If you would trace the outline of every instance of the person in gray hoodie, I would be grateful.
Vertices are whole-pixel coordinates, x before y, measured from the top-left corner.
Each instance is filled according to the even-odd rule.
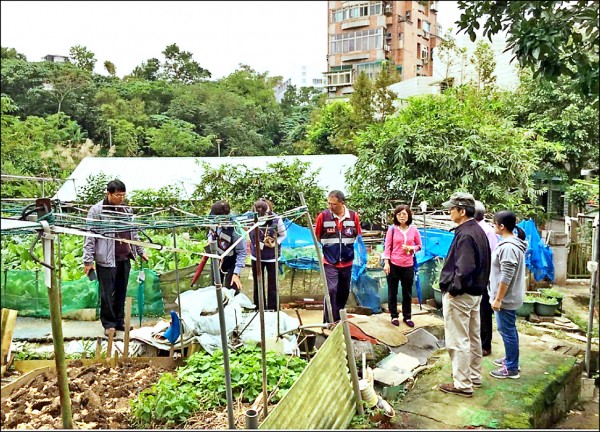
[[[505,351],[505,358],[494,360],[494,364],[500,369],[491,371],[490,375],[495,378],[502,379],[508,378],[515,379],[519,378],[519,339],[516,324],[516,311],[523,303],[525,295],[525,252],[527,248],[526,236],[523,230],[516,226],[516,216],[512,211],[504,210],[494,215],[495,231],[502,239],[492,254],[489,289],[490,304],[495,314],[498,330],[503,340]],[[517,234],[513,233],[516,228]]]

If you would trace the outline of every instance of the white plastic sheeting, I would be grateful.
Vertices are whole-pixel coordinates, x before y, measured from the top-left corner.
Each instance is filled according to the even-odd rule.
[[[317,184],[323,187],[328,191],[336,189],[346,192],[345,171],[356,163],[357,157],[350,154],[337,154],[333,155],[262,156],[230,157],[85,157],[57,192],[53,198],[63,201],[76,201],[77,191],[87,184],[88,177],[103,173],[110,178],[118,178],[125,183],[128,193],[135,190],[150,189],[157,190],[165,186],[178,186],[183,190],[182,199],[189,198],[194,191],[204,170],[201,162],[206,162],[213,168],[217,168],[223,164],[238,166],[245,166],[250,169],[258,168],[262,169],[266,168],[267,164],[284,161],[290,163],[297,159],[301,161],[310,163],[310,171],[315,172],[320,169],[316,177]]]

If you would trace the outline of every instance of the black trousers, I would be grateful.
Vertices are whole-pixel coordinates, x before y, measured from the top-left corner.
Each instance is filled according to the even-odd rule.
[[[387,276],[388,292],[388,305],[390,312],[391,318],[398,318],[397,298],[399,283],[401,283],[402,289],[402,309],[403,319],[407,320],[411,318],[412,306],[412,288],[414,280],[414,270],[413,266],[409,267],[403,267],[397,266],[390,262],[390,272]]]
[[[486,350],[491,351],[492,345],[493,322],[492,318],[494,313],[491,307],[489,294],[486,288],[482,295],[480,310],[480,333],[482,350]]]
[[[261,261],[262,283],[262,289],[264,301],[265,301],[264,306],[266,310],[277,310],[276,272],[276,262],[265,262]],[[253,298],[254,303],[257,307],[258,311],[259,303],[259,289],[257,277],[257,261],[251,259],[252,267],[253,281],[254,285]],[[265,281],[266,279],[267,291],[265,294]]]
[[[340,322],[340,310],[344,309],[350,293],[352,270],[352,266],[340,268],[331,265],[325,264],[324,267],[327,285],[332,308],[333,322]],[[329,318],[326,303],[324,303],[324,313],[323,322],[328,324],[332,322]]]
[[[96,269],[100,290],[100,319],[102,324],[105,329],[109,328],[124,327],[124,311],[128,280],[131,268],[131,264],[129,259],[116,262],[116,267],[103,267],[96,264]]]

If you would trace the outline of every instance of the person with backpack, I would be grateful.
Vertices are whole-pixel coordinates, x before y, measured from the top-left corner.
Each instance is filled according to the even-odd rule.
[[[250,232],[250,256],[251,260],[254,285],[254,290],[253,295],[254,303],[258,308],[259,302],[259,289],[262,289],[265,302],[265,309],[272,310],[278,310],[277,299],[276,273],[277,269],[276,260],[281,254],[281,250],[280,245],[286,237],[286,229],[283,221],[277,214],[272,211],[272,205],[265,199],[261,198],[253,204],[253,210],[257,213],[258,217],[265,220],[259,221],[260,225],[256,228],[259,234],[259,245],[261,257],[261,270],[263,277],[263,286],[258,287],[257,268],[257,249],[256,240],[254,232]],[[275,254],[275,241],[277,244],[277,258]],[[265,294],[265,281],[266,279],[267,291]]]
[[[412,225],[412,213],[408,205],[398,205],[394,211],[393,224],[388,228],[385,238],[385,244],[382,256],[388,287],[388,305],[391,317],[391,323],[395,326],[399,326],[397,302],[397,298],[399,283],[402,287],[402,308],[403,320],[408,327],[414,327],[414,323],[411,319],[412,305],[412,288],[414,280],[414,254],[422,248],[421,236],[416,227]]]

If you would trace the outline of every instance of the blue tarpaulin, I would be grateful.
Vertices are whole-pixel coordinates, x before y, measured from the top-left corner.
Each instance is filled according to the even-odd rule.
[[[521,221],[518,225],[525,232],[528,245],[525,254],[526,266],[532,273],[536,281],[540,281],[547,277],[552,283],[554,280],[554,268],[552,256],[552,251],[550,247],[544,243],[539,234],[535,223],[532,219]]]

